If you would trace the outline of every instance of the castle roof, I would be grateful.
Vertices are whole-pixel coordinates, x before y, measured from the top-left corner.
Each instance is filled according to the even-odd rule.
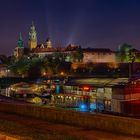
[[[83,51],[86,52],[92,52],[105,53],[112,53],[113,51],[111,49],[107,48],[83,48]]]
[[[32,53],[36,53],[47,52],[61,52],[65,51],[64,48],[44,48],[46,47],[42,48],[38,46],[38,47],[31,50]]]

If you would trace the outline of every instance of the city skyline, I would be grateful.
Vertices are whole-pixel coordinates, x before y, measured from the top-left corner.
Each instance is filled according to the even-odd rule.
[[[112,2],[111,0],[106,1],[104,0],[75,0],[68,1],[60,0],[59,2],[55,0],[40,0],[42,1],[36,0],[25,1],[17,0],[10,1],[8,0],[4,0],[0,2],[0,15],[1,19],[0,28],[1,29],[0,36],[0,50],[1,54],[11,55],[15,47],[16,47],[19,34],[21,31],[24,42],[25,47],[27,47],[28,37],[28,33],[33,20],[36,27],[38,39],[38,44],[44,43],[47,38],[50,37],[52,41],[54,47],[61,46],[65,46],[69,44],[69,43],[81,45],[82,47],[101,48],[109,48],[113,50],[116,50],[120,44],[127,42],[127,43],[133,45],[137,49],[139,49],[140,27],[139,28],[140,22],[139,16],[140,8],[139,10],[140,2],[133,0],[124,0],[123,2],[120,0],[116,0]]]

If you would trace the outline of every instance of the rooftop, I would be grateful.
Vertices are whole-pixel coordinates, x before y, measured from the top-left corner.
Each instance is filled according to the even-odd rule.
[[[66,85],[89,85],[98,87],[102,87],[106,86],[107,87],[111,87],[117,85],[127,85],[129,83],[129,79],[127,78],[81,78],[79,79],[74,79],[67,82]]]

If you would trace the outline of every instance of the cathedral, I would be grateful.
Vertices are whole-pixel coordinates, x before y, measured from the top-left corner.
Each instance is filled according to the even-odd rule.
[[[66,61],[74,62],[73,61],[72,54],[76,51],[79,46],[77,45],[73,45],[71,44],[65,47],[52,47],[52,43],[49,37],[43,44],[38,44],[37,37],[36,27],[35,26],[33,22],[30,28],[28,43],[28,47],[25,47],[22,39],[21,32],[19,38],[17,42],[17,45],[14,51],[14,55],[17,59],[22,57],[24,55],[32,56],[35,55],[39,57],[43,57],[50,54],[57,53],[63,53],[66,57]],[[115,53],[109,49],[95,49],[84,48],[83,51],[83,56],[84,54],[83,61],[84,63],[93,62],[97,62],[95,63],[102,62],[116,62]]]
[[[36,29],[34,24],[32,23],[29,34],[28,47],[31,49],[33,49],[37,47],[37,34]]]
[[[16,48],[15,48],[14,52],[14,56],[17,58],[21,58],[24,54],[24,46],[21,33],[20,34],[19,39],[18,39]]]
[[[47,50],[51,51],[49,50],[54,51],[52,50],[56,51],[52,48],[52,43],[50,39],[48,38],[44,44],[38,44],[37,39],[37,35],[36,28],[34,24],[33,22],[30,28],[29,35],[28,43],[28,47],[25,47],[23,42],[21,33],[20,32],[19,38],[17,42],[17,45],[14,51],[14,55],[16,58],[20,58],[24,55],[25,55],[28,50],[28,54],[30,55],[34,54],[38,54],[42,52],[43,51],[49,51]]]
[[[38,45],[37,36],[36,28],[33,22],[30,28],[28,40],[28,46],[26,47],[23,42],[21,33],[20,32],[19,38],[17,42],[17,45],[14,51],[14,56],[18,59],[25,55],[30,56],[28,57],[33,56],[44,57],[51,54],[61,53],[65,56],[66,60],[66,61],[71,62],[75,62],[74,55],[73,55],[77,50],[77,48],[81,47],[77,45],[73,45],[71,44],[65,47],[53,47],[50,38],[49,38],[43,43]],[[117,56],[117,52],[115,51],[113,51],[107,48],[82,48],[83,56],[82,64],[83,63],[120,63],[118,60]],[[140,53],[139,50],[138,52]]]

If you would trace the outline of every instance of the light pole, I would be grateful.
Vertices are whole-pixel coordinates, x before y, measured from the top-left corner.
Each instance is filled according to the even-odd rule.
[[[130,98],[130,102],[132,100],[133,96],[132,96],[134,89],[134,83],[130,81],[133,79],[131,79],[133,74],[133,64],[135,61],[136,56],[134,52],[130,51],[129,54],[129,80],[131,83],[130,87],[131,86]],[[132,112],[132,108],[130,104],[130,115]]]
[[[136,59],[135,53],[131,52],[129,52],[129,79],[130,81],[133,74],[133,64],[135,61],[135,57]]]

